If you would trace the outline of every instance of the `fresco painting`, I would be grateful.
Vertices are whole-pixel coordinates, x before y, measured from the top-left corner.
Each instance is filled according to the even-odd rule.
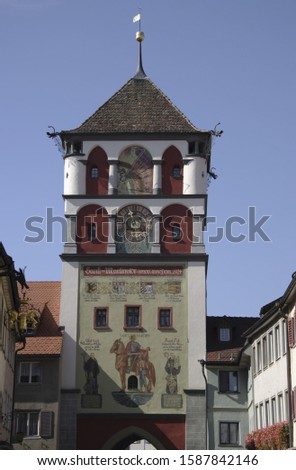
[[[81,411],[95,413],[126,413],[128,408],[132,412],[159,413],[184,412],[184,391],[187,379],[187,369],[182,367],[182,359],[187,350],[188,325],[184,320],[184,313],[187,307],[187,289],[186,270],[183,265],[137,265],[119,265],[113,266],[81,265],[80,300],[80,326],[79,337],[80,351],[77,357],[77,366],[78,386],[81,391]],[[139,308],[139,325],[131,329],[125,317],[126,306]],[[171,312],[172,324],[163,326],[158,318],[160,308]],[[95,316],[98,309],[106,311],[106,324],[95,322]]]

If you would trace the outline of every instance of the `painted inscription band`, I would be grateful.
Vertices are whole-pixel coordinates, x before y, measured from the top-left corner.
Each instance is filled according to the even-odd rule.
[[[84,276],[140,276],[183,276],[183,267],[159,267],[155,268],[145,267],[134,267],[130,268],[124,267],[111,267],[89,266],[84,266]]]

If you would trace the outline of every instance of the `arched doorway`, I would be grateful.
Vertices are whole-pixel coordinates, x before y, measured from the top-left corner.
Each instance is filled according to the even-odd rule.
[[[117,433],[110,439],[105,443],[104,449],[113,450],[127,450],[136,443],[142,443],[143,447],[140,447],[142,451],[145,444],[143,441],[150,444],[149,447],[155,450],[165,450],[164,446],[161,442],[148,432],[140,428],[134,427],[129,427],[122,430]]]

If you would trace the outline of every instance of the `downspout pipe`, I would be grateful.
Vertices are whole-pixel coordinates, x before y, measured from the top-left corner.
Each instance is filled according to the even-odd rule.
[[[206,361],[203,359],[202,359],[198,361],[201,365],[202,369],[202,374],[204,378],[205,382],[205,406],[206,410],[205,415],[205,448],[207,451],[208,447],[208,399],[207,395],[208,391],[208,385],[207,378],[205,372]]]
[[[10,444],[12,447],[13,433],[14,426],[15,410],[15,396],[16,376],[16,368],[17,362],[16,360],[18,352],[19,352],[25,348],[26,344],[26,339],[24,336],[21,340],[22,344],[22,346],[15,350],[14,361],[14,369],[13,384],[13,388],[12,407],[11,421],[10,440]]]
[[[289,345],[288,336],[288,314],[285,313],[281,307],[280,306],[279,310],[281,314],[285,321],[286,335],[286,339],[287,361],[287,377],[288,395],[289,399],[288,400],[288,415],[289,437],[289,448],[293,448],[293,420],[291,410],[292,387],[292,383],[291,374],[292,374],[291,367],[291,349]]]

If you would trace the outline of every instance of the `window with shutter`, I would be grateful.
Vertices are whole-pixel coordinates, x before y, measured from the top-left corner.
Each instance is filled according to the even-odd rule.
[[[289,346],[291,349],[294,345],[295,341],[295,329],[294,325],[295,321],[294,317],[290,317],[288,320],[288,340]]]
[[[54,413],[51,411],[41,411],[40,416],[40,436],[44,438],[49,438],[53,437],[53,431]]]

